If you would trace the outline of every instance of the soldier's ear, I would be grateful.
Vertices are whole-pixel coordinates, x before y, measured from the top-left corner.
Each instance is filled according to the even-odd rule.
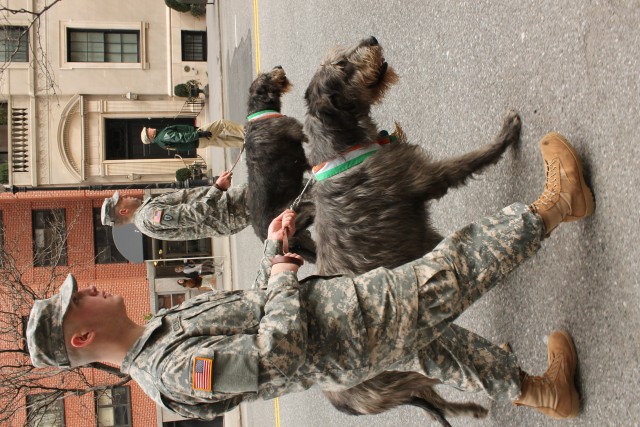
[[[87,346],[94,341],[96,333],[93,331],[82,333],[74,333],[70,340],[71,345],[76,348],[82,348]]]
[[[118,210],[118,214],[121,216],[125,216],[129,213],[129,209],[127,208],[122,208]]]

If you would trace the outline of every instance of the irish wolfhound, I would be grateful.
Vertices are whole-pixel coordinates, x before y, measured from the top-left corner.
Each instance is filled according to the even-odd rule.
[[[431,224],[426,202],[443,197],[449,189],[461,186],[474,174],[497,162],[508,146],[518,142],[521,124],[516,112],[509,112],[494,142],[478,150],[457,157],[435,161],[419,146],[406,143],[403,132],[395,143],[382,136],[370,114],[371,106],[381,101],[387,89],[399,80],[397,74],[385,61],[382,48],[373,36],[351,49],[335,49],[329,53],[313,77],[305,95],[308,110],[304,126],[310,144],[309,157],[318,181],[315,185],[317,268],[320,275],[361,274],[378,267],[393,268],[420,257],[435,247],[442,237]],[[436,381],[419,374],[387,372],[345,391],[325,393],[334,406],[350,414],[374,414],[405,403],[421,406],[444,424],[444,415],[469,415],[483,418],[488,411],[474,403],[465,410],[438,397],[432,386]],[[425,390],[407,392],[402,385],[405,380],[411,382],[411,390]]]
[[[245,132],[246,163],[248,171],[248,187],[247,202],[255,234],[264,241],[271,221],[293,202],[303,189],[303,173],[310,169],[302,145],[306,140],[301,123],[294,118],[281,115],[281,96],[289,90],[291,85],[282,67],[277,66],[267,73],[260,73],[249,88],[248,113],[248,121]],[[302,200],[296,207],[296,233],[289,243],[291,251],[299,253],[311,262],[315,262],[315,244],[306,228],[312,224],[315,212],[310,189],[306,189]]]

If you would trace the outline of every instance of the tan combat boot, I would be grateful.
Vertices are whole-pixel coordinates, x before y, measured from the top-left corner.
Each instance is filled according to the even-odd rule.
[[[581,160],[575,150],[564,137],[555,131],[544,136],[540,142],[541,151],[545,163],[546,173],[545,192],[529,207],[532,211],[539,214],[544,220],[547,235],[562,222],[574,221],[591,215],[594,210],[594,200],[592,192],[585,182]]]
[[[548,337],[548,359],[549,367],[542,377],[536,377],[525,374],[521,388],[521,396],[513,403],[517,405],[528,406],[553,418],[560,419],[576,418],[580,410],[579,395],[574,383],[574,379],[577,363],[577,353],[570,335],[564,331],[555,331]]]

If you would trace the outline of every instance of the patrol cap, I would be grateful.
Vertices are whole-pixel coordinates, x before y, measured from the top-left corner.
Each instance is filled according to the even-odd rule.
[[[114,226],[115,222],[115,207],[120,199],[120,195],[118,191],[116,191],[111,198],[105,198],[102,206],[101,215],[101,220],[103,225]]]
[[[141,132],[141,139],[143,144],[151,144],[151,141],[147,133],[147,128],[145,127],[144,126]]]
[[[77,284],[75,279],[70,273],[59,289],[59,293],[47,299],[35,301],[30,314],[26,332],[28,348],[33,366],[38,367],[71,367],[65,344],[62,323],[71,301],[73,295],[77,290]]]

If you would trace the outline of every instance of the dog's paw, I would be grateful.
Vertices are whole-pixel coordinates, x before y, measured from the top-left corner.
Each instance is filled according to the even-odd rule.
[[[520,128],[521,126],[521,120],[520,116],[518,112],[514,110],[509,110],[506,114],[504,118],[504,121],[503,126],[506,127]]]
[[[502,130],[503,137],[505,142],[509,145],[513,144],[519,140],[522,124],[521,118],[516,110],[509,110],[505,116],[503,121]]]
[[[513,352],[512,348],[509,342],[505,342],[499,345],[499,346],[501,349],[510,353],[514,353]]]
[[[486,415],[487,417],[489,411],[485,408],[480,406],[479,405],[473,413],[473,418],[480,419],[486,418]]]

